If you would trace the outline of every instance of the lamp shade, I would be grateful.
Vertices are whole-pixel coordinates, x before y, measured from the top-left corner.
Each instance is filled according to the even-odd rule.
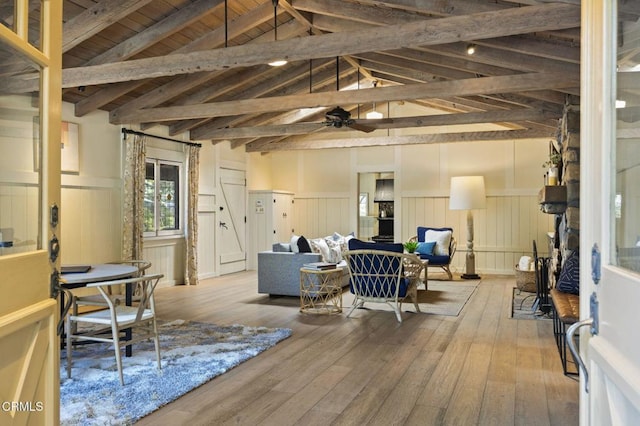
[[[451,177],[450,198],[450,210],[460,210],[483,209],[486,207],[486,198],[484,180],[484,176],[461,176],[459,177]]]

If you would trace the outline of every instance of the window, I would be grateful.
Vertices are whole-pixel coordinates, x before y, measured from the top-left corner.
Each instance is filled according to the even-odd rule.
[[[359,215],[362,216],[367,216],[368,214],[368,207],[369,209],[368,202],[368,194],[367,192],[363,192],[359,194]]]
[[[179,234],[181,229],[180,206],[181,164],[168,161],[153,159],[147,159],[146,166],[144,203],[144,228],[145,236],[154,236]]]

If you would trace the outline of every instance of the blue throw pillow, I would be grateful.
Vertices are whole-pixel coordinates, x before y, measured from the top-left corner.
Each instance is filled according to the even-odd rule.
[[[433,253],[436,242],[419,242],[417,248],[416,247],[416,252],[421,255],[432,255]]]
[[[562,267],[561,272],[556,287],[558,291],[579,295],[579,257],[578,250],[574,250],[565,261]]]
[[[404,247],[402,243],[386,243],[366,242],[353,238],[349,240],[348,245],[349,250],[378,250],[394,252],[401,253],[404,251]]]

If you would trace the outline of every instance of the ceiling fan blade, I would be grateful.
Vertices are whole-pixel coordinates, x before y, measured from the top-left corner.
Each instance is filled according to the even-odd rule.
[[[355,121],[347,125],[349,126],[347,127],[367,133],[369,133],[375,130],[375,128],[361,124],[357,123]]]

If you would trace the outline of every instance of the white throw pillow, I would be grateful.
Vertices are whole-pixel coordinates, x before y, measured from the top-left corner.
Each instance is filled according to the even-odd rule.
[[[293,235],[290,241],[291,251],[294,253],[299,253],[299,248],[297,243],[300,236],[296,235]]]
[[[326,237],[325,241],[330,251],[330,262],[335,263],[339,263],[342,259],[342,246],[341,241],[337,241],[330,237]]]
[[[425,233],[425,242],[436,242],[433,254],[440,256],[449,256],[449,249],[452,233],[451,231],[443,231],[427,230]]]
[[[317,238],[315,239],[310,239],[309,241],[312,251],[316,253],[320,253],[322,257],[324,262],[334,262],[330,259],[332,258],[331,251],[324,238]]]
[[[337,242],[340,244],[341,252],[347,251],[348,249],[348,241],[353,238],[355,237],[354,233],[352,232],[347,235],[343,236],[337,232],[333,232],[335,233],[331,236],[325,238],[329,239],[333,239],[332,240]]]

